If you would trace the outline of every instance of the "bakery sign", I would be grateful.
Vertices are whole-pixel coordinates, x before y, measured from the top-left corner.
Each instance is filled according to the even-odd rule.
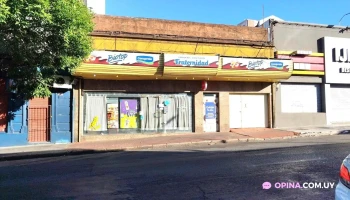
[[[287,60],[267,59],[260,59],[236,58],[224,57],[222,61],[222,69],[229,70],[247,70],[268,71],[281,71],[288,72],[293,68],[293,64],[291,60]]]
[[[325,67],[325,79],[326,83],[350,83],[350,39],[344,38],[324,37],[324,45]]]

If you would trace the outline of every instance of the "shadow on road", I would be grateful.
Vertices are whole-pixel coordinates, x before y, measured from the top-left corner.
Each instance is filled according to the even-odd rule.
[[[265,149],[245,151],[236,151],[224,149],[218,150],[205,149],[155,150],[104,152],[86,151],[74,152],[59,156],[7,161],[0,162],[0,199],[7,199],[148,199],[235,199],[334,199],[334,188],[313,189],[277,188],[262,190],[262,183],[267,181],[274,185],[280,182],[325,182],[336,183],[338,179],[339,167],[342,160],[350,151],[349,144],[327,144],[285,148]]]

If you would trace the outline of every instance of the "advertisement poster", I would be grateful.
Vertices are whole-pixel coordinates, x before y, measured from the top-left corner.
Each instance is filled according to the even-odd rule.
[[[121,99],[120,102],[120,128],[126,129],[129,128],[138,128],[138,100],[136,99]]]
[[[213,102],[205,102],[205,118],[206,120],[211,119],[216,119],[216,104]]]
[[[190,55],[169,54],[168,54],[164,54],[164,66],[173,67],[197,67],[214,68],[218,68],[218,64],[219,58],[218,56]]]
[[[110,129],[115,129],[119,128],[119,121],[118,108],[118,104],[107,104],[107,128]]]
[[[90,55],[90,57],[84,61],[85,63],[92,64],[114,65],[138,66],[149,67],[157,67],[159,66],[159,62],[160,54],[155,54],[133,53],[123,52],[101,51],[93,51]]]
[[[291,69],[293,68],[293,64],[291,60],[283,60],[263,59],[257,59],[237,58],[223,58],[222,69],[237,70],[249,70],[270,71],[283,71],[287,72]]]

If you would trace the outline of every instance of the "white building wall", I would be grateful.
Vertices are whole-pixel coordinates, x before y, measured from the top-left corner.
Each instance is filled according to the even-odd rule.
[[[105,4],[105,0],[85,0],[85,2],[88,8],[92,8],[90,9],[96,14],[100,14],[105,15],[106,6]]]

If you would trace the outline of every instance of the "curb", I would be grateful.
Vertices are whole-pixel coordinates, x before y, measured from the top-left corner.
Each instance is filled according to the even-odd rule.
[[[107,152],[108,151],[99,150],[75,150],[70,149],[66,150],[59,150],[47,152],[33,152],[17,153],[2,155],[0,157],[0,162],[3,161],[10,161],[28,159],[42,158],[59,157],[63,156],[82,155],[95,154]],[[123,150],[119,149],[115,149],[113,150],[108,150],[109,153],[110,152],[119,152]]]
[[[292,136],[277,137],[267,138],[252,138],[230,139],[225,139],[207,140],[190,142],[170,143],[160,144],[132,146],[129,147],[105,149],[93,149],[95,150],[87,149],[75,149],[73,148],[61,150],[42,151],[32,152],[12,153],[10,154],[0,155],[0,161],[10,161],[26,159],[43,158],[78,155],[89,154],[93,154],[113,152],[119,152],[138,149],[159,149],[171,147],[188,146],[201,144],[214,145],[220,143],[234,143],[255,142],[271,140],[281,140],[297,138],[302,137],[314,137],[330,135],[334,135],[339,134],[334,132],[330,133],[323,133],[315,132],[303,133],[301,132],[296,135]]]

